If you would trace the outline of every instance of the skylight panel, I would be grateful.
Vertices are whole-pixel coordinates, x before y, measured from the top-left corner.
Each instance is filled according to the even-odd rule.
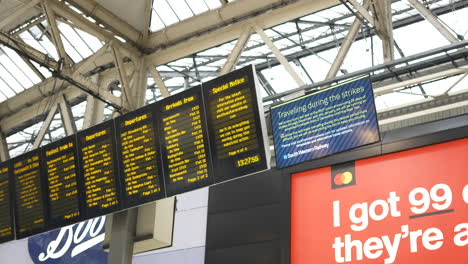
[[[4,53],[0,56],[0,63],[5,67],[15,80],[19,82],[23,88],[28,88],[33,85],[32,81],[26,76],[8,56]]]
[[[2,93],[2,94],[9,98],[10,98],[16,95],[15,93],[10,86],[6,84],[1,76],[0,77],[0,89]]]
[[[174,24],[180,21],[166,0],[155,0],[153,6],[153,8],[164,24],[166,26],[173,24]]]
[[[47,78],[51,77],[51,74],[49,70],[44,67],[41,66],[37,63],[33,61],[30,62],[36,67],[36,69],[40,71],[45,78]]]
[[[204,0],[208,6],[211,10],[221,7],[222,5],[220,1],[221,0]]]
[[[23,91],[24,89],[24,88],[11,74],[1,63],[0,65],[0,76],[3,80],[6,84],[7,83],[10,88],[12,88],[15,93],[19,93]]]
[[[72,59],[74,63],[80,62],[83,58],[76,50],[74,46],[66,39],[65,39],[61,42],[63,42],[64,48],[68,56]]]
[[[79,29],[73,28],[73,29],[87,46],[92,49],[93,53],[97,52],[104,44],[102,44],[104,43],[94,36]]]
[[[176,14],[178,18],[180,21],[191,17],[195,14],[193,13],[185,0],[169,0],[168,4],[169,3],[172,9]]]
[[[7,98],[1,91],[1,87],[0,90],[0,102],[2,102],[6,100]]]
[[[58,26],[59,28],[64,37],[69,41],[74,50],[78,53],[80,57],[84,58],[88,57],[93,54],[93,51],[86,44],[78,34],[74,31],[72,27],[67,24],[58,22]],[[78,60],[73,59],[76,61]]]
[[[152,11],[151,19],[150,30],[153,32],[162,29],[166,26],[162,21],[160,17],[158,15],[154,9]]]
[[[196,15],[200,14],[209,10],[209,8],[207,4],[204,0],[189,0],[191,1],[187,1],[187,2],[192,10]]]
[[[23,73],[29,78],[32,83],[36,84],[41,82],[41,79],[36,74],[16,52],[7,47],[1,47],[4,51],[12,61],[14,61],[17,67],[20,68]]]
[[[45,48],[33,37],[29,31],[25,31],[19,34],[19,35],[22,40],[29,45],[39,51],[50,56]]]

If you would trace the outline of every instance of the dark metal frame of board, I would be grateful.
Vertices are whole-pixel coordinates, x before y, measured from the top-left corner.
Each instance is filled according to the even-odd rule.
[[[165,198],[166,196],[165,184],[163,174],[163,169],[160,140],[161,134],[156,119],[158,106],[157,102],[152,104],[148,105],[131,112],[125,114],[116,118],[114,122],[116,134],[115,132],[118,163],[119,163],[119,173],[121,182],[123,203],[124,208],[129,208],[160,199]],[[151,120],[145,122],[150,124],[154,130],[154,135],[153,140],[157,152],[156,157],[157,175],[158,183],[161,189],[160,191],[152,195],[146,197],[132,198],[127,195],[125,189],[125,176],[123,160],[124,160],[121,154],[123,152],[122,145],[122,141],[120,135],[123,129],[120,123],[129,118],[131,118],[145,114],[146,113],[151,113]]]
[[[41,147],[41,153],[43,169],[43,173],[44,181],[46,186],[47,194],[49,193],[49,186],[47,177],[46,164],[47,160],[45,154],[48,149],[51,149],[70,141],[70,140],[75,144],[72,150],[75,158],[75,167],[77,187],[78,207],[80,215],[74,218],[69,219],[65,220],[53,220],[51,214],[52,214],[52,210],[49,197],[46,196],[47,209],[48,229],[52,229],[61,227],[69,225],[86,219],[85,210],[85,203],[81,202],[85,199],[84,192],[81,191],[84,185],[83,180],[79,175],[80,173],[80,159],[78,153],[77,140],[76,135],[72,135],[58,140],[51,143],[45,146]]]
[[[12,174],[12,167],[10,162],[4,162],[0,163],[0,169],[3,168],[7,167],[8,169],[7,177],[8,183],[8,188],[9,192],[8,195],[8,199],[10,210],[8,217],[9,219],[9,224],[12,229],[12,233],[11,236],[6,236],[2,238],[0,238],[0,243],[11,241],[15,239],[15,227],[14,206],[15,206],[14,199],[15,199],[14,194],[15,193],[14,184],[12,180],[13,179]]]

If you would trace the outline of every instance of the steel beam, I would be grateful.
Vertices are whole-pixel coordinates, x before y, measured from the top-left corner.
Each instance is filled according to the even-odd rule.
[[[142,33],[142,45],[146,45],[149,37],[151,22],[152,8],[153,0],[145,0],[146,7],[145,8],[145,12],[144,16],[145,16],[144,26],[144,30]]]
[[[139,43],[142,39],[142,33],[107,9],[101,6],[100,4],[93,0],[66,0],[82,11],[88,16],[103,24],[113,32],[122,37],[128,41],[135,43]]]
[[[128,80],[128,76],[125,69],[124,64],[123,57],[122,57],[119,49],[118,46],[114,46],[112,41],[111,46],[112,51],[114,58],[114,62],[116,66],[118,72],[121,85],[122,89],[122,95],[121,97],[123,102],[122,103],[126,109],[133,109],[135,108],[135,104],[131,95],[130,94],[130,85]]]
[[[10,159],[10,157],[8,147],[4,133],[3,134],[0,130],[0,162],[8,161],[6,160]]]
[[[150,35],[149,44],[152,53],[146,56],[147,62],[158,66],[196,53],[232,40],[241,35],[245,28],[250,27],[252,23],[256,22],[263,28],[268,28],[334,5],[338,4],[339,0],[301,0],[289,2],[286,5],[284,1],[274,1],[275,3],[284,2],[275,9],[271,10],[271,2],[267,4],[263,1],[240,0],[227,4],[219,10],[210,11],[198,16],[180,22]],[[256,12],[253,10],[258,10],[259,6],[270,7],[263,12],[254,16],[245,16],[245,14]],[[231,21],[230,26],[226,26],[227,21]],[[265,3],[260,5],[260,1]]]
[[[375,24],[375,21],[373,16],[369,13],[368,8],[368,1],[364,1],[363,5],[359,4],[356,0],[347,0],[348,2],[352,4],[353,7],[357,10],[359,14],[371,24]]]
[[[249,27],[241,34],[236,43],[236,44],[231,52],[228,57],[224,65],[219,74],[219,75],[223,75],[233,70],[238,62],[241,54],[242,53],[250,38],[252,32],[252,28],[250,27]]]
[[[281,53],[271,40],[266,34],[263,30],[262,28],[257,25],[254,25],[255,30],[260,36],[265,43],[270,49],[275,56],[280,62],[281,64],[289,74],[294,80],[299,87],[304,86],[305,86],[305,83],[289,63],[287,59]]]
[[[372,9],[374,12],[374,18],[376,30],[378,34],[382,41],[384,58],[384,61],[387,62],[394,60],[395,56],[394,47],[393,28],[392,19],[392,10],[391,8],[392,0],[372,0],[372,5],[375,7]]]
[[[156,66],[150,64],[148,67],[153,78],[163,97],[165,98],[169,96],[170,96],[169,92],[164,82],[156,68]]]
[[[357,18],[355,18],[346,36],[343,40],[341,44],[341,46],[336,57],[331,66],[326,76],[326,80],[335,78],[343,63],[349,51],[357,36],[362,25],[362,22]]]
[[[435,29],[439,31],[449,42],[454,43],[459,41],[457,37],[452,34],[439,20],[432,12],[428,9],[418,0],[408,0],[409,3],[430,23],[435,27]]]
[[[17,9],[12,13],[0,21],[0,30],[4,30],[6,26],[13,22],[20,17],[25,13],[35,6],[43,1],[44,0],[32,0],[31,2],[25,3]]]
[[[114,45],[119,45],[123,47],[125,52],[129,56],[133,59],[138,59],[141,55],[139,50],[127,43],[123,43],[119,40],[110,32],[98,26],[92,22],[88,20],[68,7],[65,3],[55,1],[50,3],[52,8],[57,15],[69,20],[78,27],[95,36],[99,39],[105,42],[115,41]]]
[[[83,129],[86,129],[102,122],[104,118],[104,103],[98,100],[89,94],[86,99],[86,106],[83,123]]]
[[[48,26],[50,30],[52,42],[53,42],[58,54],[60,59],[63,59],[66,64],[68,66],[72,64],[72,62],[67,55],[61,38],[60,31],[57,26],[55,13],[51,8],[49,2],[51,0],[45,0],[42,4],[44,14],[45,14],[48,24]]]
[[[66,135],[69,136],[75,134],[77,131],[76,125],[74,120],[73,115],[70,104],[69,104],[67,100],[63,94],[61,94],[59,100],[58,104],[61,116],[62,122],[65,132]]]
[[[144,57],[137,62],[135,62],[137,68],[132,81],[133,81],[132,87],[134,87],[132,90],[132,95],[134,99],[135,103],[137,107],[141,107],[145,105],[146,92],[148,87],[148,74],[147,65],[144,59]]]
[[[14,50],[19,54],[24,56],[28,58],[49,69],[57,69],[58,63],[54,59],[30,46],[19,39],[15,37],[9,35],[3,32],[0,32],[0,43]]]
[[[380,87],[374,89],[374,95],[380,95],[393,92],[396,89],[402,88],[424,82],[437,79],[460,74],[468,74],[468,66],[464,66],[462,67],[456,68],[427,75],[419,77],[414,78],[406,81],[403,81],[392,84],[386,86]]]
[[[48,112],[47,116],[44,121],[35,139],[33,144],[32,149],[35,149],[39,147],[42,142],[43,139],[48,130],[51,123],[57,111],[58,107],[58,106],[57,102],[54,101]]]
[[[397,72],[407,72],[405,68],[411,68],[413,65],[405,66],[400,66],[403,64],[435,55],[442,55],[446,61],[450,61],[454,59],[454,55],[453,51],[457,49],[461,50],[458,58],[463,61],[467,51],[465,47],[468,45],[468,41],[458,42],[447,46],[434,49],[421,53],[409,56],[383,64],[357,71],[337,77],[332,80],[326,80],[309,85],[308,86],[294,89],[263,98],[264,102],[278,99],[287,95],[293,93],[303,90],[309,91],[335,83],[343,80],[347,80],[354,77],[377,71],[392,69],[393,71],[385,72],[379,75],[386,75],[385,79],[391,78],[395,76]],[[432,61],[440,58],[428,59],[429,62],[425,62],[426,68],[434,65]],[[451,51],[450,57],[445,54]],[[376,78],[375,74],[372,78]],[[398,69],[394,67],[399,66]]]

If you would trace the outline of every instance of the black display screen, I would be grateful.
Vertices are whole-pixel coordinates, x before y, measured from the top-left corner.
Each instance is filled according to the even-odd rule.
[[[222,76],[203,84],[203,93],[206,104],[208,128],[212,153],[214,174],[216,182],[223,181],[264,170],[268,168],[268,161],[266,160],[264,135],[260,118],[255,72],[252,65]]]
[[[159,145],[159,138],[161,133],[156,126],[156,115],[155,111],[156,105],[152,104],[119,117],[115,119],[117,146],[117,151],[119,159],[119,164],[120,174],[123,182],[122,189],[123,200],[126,207],[134,206],[166,197],[162,172],[161,159],[161,153]]]
[[[11,169],[8,162],[0,163],[0,243],[6,242],[14,239],[14,234],[13,211],[12,194],[13,194],[11,181],[10,180],[10,175]]]
[[[47,145],[42,148],[42,166],[46,177],[47,192],[46,199],[48,203],[48,220],[50,228],[58,227],[72,224],[82,219],[83,215],[81,207],[82,205],[79,192],[81,185],[78,180],[78,159],[75,136],[70,136]]]
[[[45,231],[46,227],[46,219],[45,190],[43,173],[40,164],[40,149],[36,149],[13,159],[11,163],[12,169],[12,175],[14,180],[15,196],[15,213],[16,237],[19,239]]]
[[[84,205],[87,218],[103,215],[119,210],[121,207],[120,190],[120,186],[114,135],[114,126],[113,119],[78,133],[77,137],[79,157],[80,173],[84,187],[82,190],[85,202]]]
[[[159,127],[162,132],[161,141],[166,189],[168,196],[196,189],[213,183],[211,172],[210,156],[204,111],[204,107],[201,94],[201,86],[195,87],[160,101],[160,110]]]

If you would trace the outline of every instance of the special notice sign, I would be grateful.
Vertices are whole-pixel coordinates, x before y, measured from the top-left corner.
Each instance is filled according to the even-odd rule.
[[[376,263],[380,264],[403,263],[421,263],[428,264],[451,263],[468,263],[468,181],[466,175],[466,159],[468,151],[468,138],[450,142],[362,160],[350,163],[293,174],[291,180],[291,264],[322,263]]]
[[[277,165],[278,168],[286,167],[309,160],[318,158],[380,141],[379,131],[375,108],[373,92],[370,79],[365,76],[336,86],[321,90],[315,93],[275,106],[271,108],[271,117]]]

